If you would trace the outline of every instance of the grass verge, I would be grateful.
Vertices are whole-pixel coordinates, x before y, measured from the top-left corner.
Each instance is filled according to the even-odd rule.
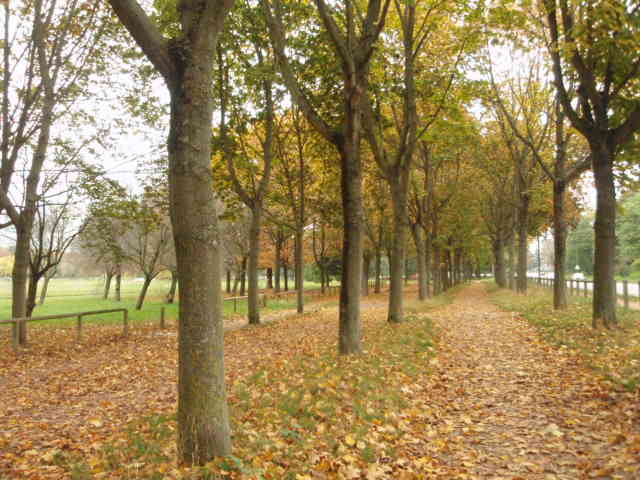
[[[591,299],[570,296],[568,309],[564,311],[557,311],[552,308],[552,291],[530,285],[528,295],[521,295],[509,290],[489,286],[490,297],[497,305],[506,310],[517,312],[527,321],[538,329],[545,340],[551,344],[575,353],[589,366],[614,383],[634,392],[640,385],[640,312],[621,309],[618,310],[619,327],[611,330],[591,328]]]
[[[195,469],[178,468],[175,464],[175,415],[156,415],[133,422],[127,432],[122,432],[102,444],[89,459],[62,455],[52,459],[76,480],[98,478],[193,479],[246,478],[269,479],[360,478],[360,474],[373,478],[398,478],[403,466],[397,459],[410,442],[426,434],[424,411],[416,407],[416,401],[426,384],[421,378],[429,375],[430,358],[434,355],[437,333],[425,312],[450,300],[445,297],[427,301],[409,315],[410,321],[395,325],[386,323],[380,309],[362,314],[366,351],[361,355],[341,357],[336,354],[335,340],[302,342],[292,346],[291,351],[267,366],[234,379],[228,387],[233,429],[233,455],[215,460],[204,467]],[[262,329],[278,329],[277,325],[266,325]]]

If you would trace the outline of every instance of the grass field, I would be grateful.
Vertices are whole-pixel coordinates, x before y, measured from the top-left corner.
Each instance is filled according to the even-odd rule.
[[[164,298],[169,288],[170,281],[166,279],[155,279],[150,286],[142,310],[136,312],[135,305],[142,282],[132,278],[123,279],[121,289],[122,301],[118,302],[111,299],[103,300],[102,296],[104,285],[104,278],[93,278],[75,279],[61,278],[51,280],[45,304],[36,306],[33,316],[40,316],[87,311],[121,308],[128,308],[130,321],[134,323],[159,321],[161,308],[165,307],[167,320],[175,319],[178,314],[178,303],[169,305],[164,303]],[[11,319],[11,281],[3,278],[0,282],[0,320]],[[244,315],[247,311],[246,300],[224,301],[225,316]],[[118,313],[85,317],[83,324],[99,323],[104,324],[121,323],[122,314]],[[295,308],[295,294],[281,299],[268,299],[267,310],[277,310]],[[34,322],[29,326],[69,326],[74,324],[74,318],[41,322]],[[305,289],[319,288],[317,284],[305,283]],[[111,298],[113,295],[113,283],[112,285]]]

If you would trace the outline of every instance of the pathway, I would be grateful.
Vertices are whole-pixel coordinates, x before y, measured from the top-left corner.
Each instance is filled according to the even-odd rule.
[[[489,302],[483,284],[473,284],[459,293],[455,302],[439,311],[434,317],[443,330],[442,351],[438,358],[436,379],[446,380],[449,387],[444,395],[434,400],[440,409],[440,424],[451,425],[448,437],[449,447],[438,459],[458,472],[460,477],[496,479],[521,479],[640,478],[640,407],[637,396],[613,391],[592,373],[581,366],[575,357],[541,343],[534,329],[512,313],[502,311]]]

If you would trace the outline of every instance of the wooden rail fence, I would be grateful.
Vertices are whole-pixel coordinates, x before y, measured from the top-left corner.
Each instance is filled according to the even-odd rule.
[[[128,337],[128,310],[123,308],[98,310],[91,311],[79,312],[64,314],[59,314],[35,317],[28,317],[16,318],[9,320],[0,321],[0,324],[12,324],[12,343],[14,350],[17,350],[19,345],[19,328],[21,324],[31,322],[53,320],[57,319],[76,318],[76,339],[80,341],[82,333],[82,321],[83,317],[102,314],[117,313],[122,313],[123,329],[123,335]]]

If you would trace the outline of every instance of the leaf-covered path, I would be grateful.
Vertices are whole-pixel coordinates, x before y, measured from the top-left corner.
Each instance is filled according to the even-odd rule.
[[[542,342],[537,332],[516,315],[491,305],[483,284],[461,287],[452,303],[424,313],[438,325],[441,336],[436,356],[402,343],[389,350],[389,334],[419,339],[422,322],[416,319],[399,326],[387,326],[385,295],[373,296],[362,301],[366,355],[336,362],[323,382],[296,367],[301,358],[309,365],[331,366],[331,359],[321,352],[336,352],[337,306],[330,304],[314,305],[315,312],[256,328],[231,328],[225,339],[227,378],[231,392],[230,402],[240,414],[239,433],[276,438],[272,445],[244,456],[267,469],[275,467],[292,472],[296,464],[303,479],[525,479],[640,478],[640,402],[637,394],[619,391],[583,365],[577,355]],[[19,357],[0,355],[0,478],[58,479],[70,477],[68,468],[59,465],[54,451],[82,459],[97,472],[105,468],[100,456],[106,442],[125,437],[129,423],[152,414],[170,415],[175,409],[175,330],[138,329],[128,341],[120,339],[116,327],[95,329],[83,344],[73,345],[71,331],[50,330],[45,342]],[[399,408],[376,413],[367,428],[356,423],[355,404],[368,401],[366,390],[353,394],[353,376],[372,374],[374,364],[389,375],[384,377],[388,395],[397,396]],[[312,416],[311,434],[301,431],[306,442],[295,447],[288,432],[275,422],[295,420],[298,410],[265,410],[282,391],[306,385],[324,394],[302,395],[299,406]],[[339,414],[317,416],[316,407],[330,395]],[[250,379],[253,372],[269,371],[270,380],[262,386]],[[97,474],[96,478],[124,478],[119,470]],[[160,478],[184,478],[170,466]],[[237,439],[235,454],[242,456],[247,439]],[[168,438],[168,458],[175,458],[174,441]],[[264,478],[284,478],[278,472]],[[132,478],[151,478],[142,472]]]
[[[451,425],[446,440],[449,445],[439,456],[441,462],[458,471],[461,477],[466,473],[472,478],[519,479],[640,478],[640,408],[637,394],[615,392],[595,374],[584,367],[575,356],[541,342],[536,331],[513,313],[502,311],[489,302],[484,287],[474,283],[460,292],[453,303],[439,311],[435,317],[443,331],[436,378],[449,386],[440,398],[434,397],[440,415],[439,424]]]

